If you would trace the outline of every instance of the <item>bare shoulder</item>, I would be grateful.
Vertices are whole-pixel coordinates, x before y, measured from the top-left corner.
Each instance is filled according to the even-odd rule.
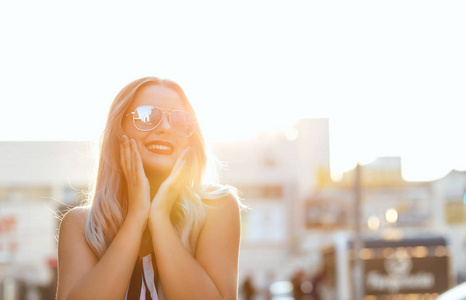
[[[232,193],[233,192],[228,192],[226,195],[216,199],[202,199],[203,203],[206,204],[207,212],[207,217],[211,216],[212,214],[216,215],[217,214],[229,214],[240,215],[240,204],[237,196]]]
[[[240,204],[237,197],[232,193],[228,192],[216,199],[203,200],[207,210],[207,216],[199,237],[195,257],[200,264],[206,271],[212,279],[225,299],[237,299],[237,289],[238,265],[241,227],[240,223]]]
[[[66,213],[61,222],[58,243],[58,282],[57,299],[65,299],[75,284],[87,274],[97,263],[98,259],[90,247],[86,239],[85,233],[86,221],[90,210],[89,207],[77,207]]]
[[[90,209],[89,207],[76,207],[66,213],[63,218],[60,225],[58,242],[59,248],[59,254],[63,248],[72,250],[75,249],[77,244],[87,248],[88,247],[85,235],[86,222]],[[69,249],[67,246],[71,246]]]
[[[86,206],[84,207],[76,207],[66,213],[63,218],[61,222],[60,228],[60,232],[64,231],[68,231],[71,230],[75,232],[82,232],[84,235],[84,231],[87,218],[90,208]]]
[[[202,200],[206,208],[206,219],[201,234],[208,234],[210,235],[214,232],[219,232],[224,234],[232,229],[235,236],[236,232],[240,230],[240,219],[241,215],[240,210],[240,204],[238,198],[233,193],[229,192],[223,196],[216,199]]]

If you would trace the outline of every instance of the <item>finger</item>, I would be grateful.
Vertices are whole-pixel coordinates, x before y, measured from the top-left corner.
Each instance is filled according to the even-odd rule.
[[[127,175],[130,175],[131,169],[130,170],[130,165],[131,161],[130,156],[129,139],[125,136],[122,138],[124,139],[123,146],[123,152],[125,164],[126,172],[127,170]]]
[[[133,176],[137,174],[137,166],[135,162],[136,162],[136,156],[137,148],[136,143],[134,139],[131,139],[130,142],[130,151],[131,149],[130,155],[131,161],[130,166]]]
[[[181,170],[184,166],[186,161],[186,159],[184,159],[183,155],[180,155],[180,156],[175,163],[175,164],[171,171],[170,176],[171,177],[177,178],[177,177]]]
[[[138,178],[142,178],[143,175],[145,175],[143,169],[142,162],[136,141],[135,140],[131,140],[131,148],[132,152],[131,153],[131,157],[132,161],[131,162],[131,166],[134,176],[138,176]]]
[[[141,156],[137,144],[134,145],[136,145],[135,149],[137,150],[135,152],[134,163],[137,171],[140,176],[144,175],[145,177],[144,169]]]
[[[189,147],[182,152],[175,163],[174,169],[178,168],[182,163],[186,162],[190,152],[191,152],[191,148]]]
[[[119,150],[120,162],[121,168],[123,172],[125,175],[126,177],[126,168],[124,156],[124,150],[123,143],[121,143],[120,146]]]
[[[128,138],[127,137],[125,144],[125,153],[126,167],[128,172],[128,176],[131,178],[133,177],[134,171],[133,173],[132,162],[132,157],[131,140]]]
[[[133,160],[132,162],[135,174],[136,175],[141,177],[138,178],[142,178],[143,175],[145,175],[142,163],[142,159],[141,159],[137,143],[133,140],[134,151],[133,152]]]
[[[176,182],[183,170],[184,166],[186,163],[186,161],[182,161],[177,167],[176,169],[172,169],[172,171],[169,177],[172,182]]]
[[[176,180],[180,175],[186,163],[187,158],[190,151],[190,147],[187,147],[178,158],[171,172],[169,178],[170,176],[172,180]]]
[[[120,146],[120,159],[122,168],[126,174],[128,170],[127,165],[127,161],[126,146],[127,138],[124,134],[122,137],[122,140]]]

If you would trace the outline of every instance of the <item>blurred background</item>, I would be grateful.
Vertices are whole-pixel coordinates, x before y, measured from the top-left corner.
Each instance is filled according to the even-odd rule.
[[[216,1],[120,2],[5,1],[0,3],[0,93],[3,113],[0,122],[0,299],[51,299],[55,298],[59,215],[81,202],[92,178],[97,142],[104,127],[110,103],[121,88],[133,79],[153,75],[179,82],[193,105],[212,153],[225,165],[220,171],[221,181],[240,188],[249,211],[243,212],[239,284],[240,299],[432,299],[466,280],[466,120],[464,113],[466,69],[465,2],[403,1],[378,2],[370,1],[248,1],[220,2]]]

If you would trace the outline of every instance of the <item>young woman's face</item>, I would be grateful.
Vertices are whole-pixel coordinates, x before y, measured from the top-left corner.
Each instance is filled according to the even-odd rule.
[[[159,85],[148,83],[139,88],[135,94],[128,110],[126,111],[122,121],[122,129],[129,139],[135,139],[146,172],[154,173],[169,174],[174,164],[179,156],[188,146],[189,138],[181,136],[172,128],[168,118],[168,114],[164,113],[161,123],[156,128],[149,131],[141,131],[136,128],[133,123],[133,116],[128,114],[135,111],[135,109],[143,105],[148,105],[160,108],[165,111],[178,110],[186,110],[180,97],[175,91],[169,88]]]

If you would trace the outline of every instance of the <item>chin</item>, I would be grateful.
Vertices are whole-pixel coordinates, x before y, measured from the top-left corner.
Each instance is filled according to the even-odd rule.
[[[158,175],[164,175],[168,176],[170,173],[174,165],[174,161],[173,160],[161,159],[151,159],[153,160],[145,161],[143,162],[144,168],[147,174]]]

